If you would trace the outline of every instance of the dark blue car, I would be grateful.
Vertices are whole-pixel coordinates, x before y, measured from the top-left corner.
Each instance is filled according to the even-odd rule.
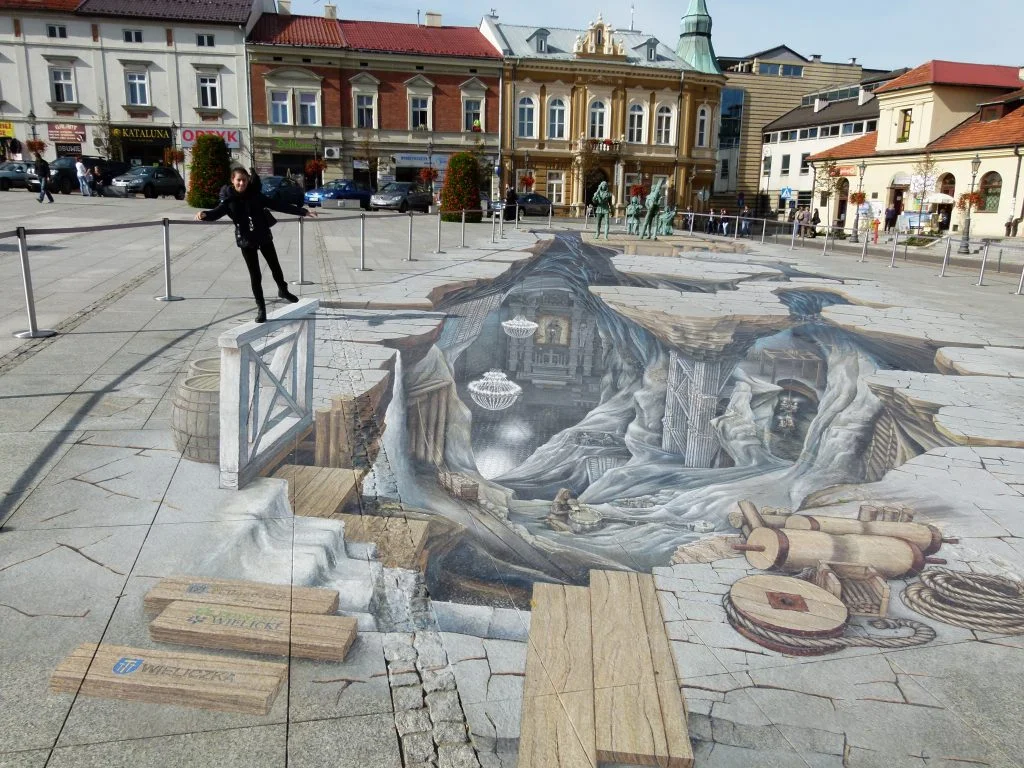
[[[305,195],[305,204],[310,207],[322,206],[324,200],[358,200],[361,208],[369,210],[370,198],[373,192],[368,184],[348,179],[338,179],[327,182],[321,187],[307,191]]]

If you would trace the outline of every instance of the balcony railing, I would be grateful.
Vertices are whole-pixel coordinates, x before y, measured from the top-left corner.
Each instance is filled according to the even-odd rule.
[[[585,139],[584,141],[591,151],[600,153],[619,154],[621,150],[621,142],[608,139]]]

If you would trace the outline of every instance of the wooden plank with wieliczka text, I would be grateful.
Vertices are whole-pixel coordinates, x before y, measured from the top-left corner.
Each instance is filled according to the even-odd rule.
[[[183,601],[229,605],[268,610],[289,611],[295,613],[332,614],[337,610],[339,597],[336,590],[235,580],[186,576],[164,578],[145,595],[144,608],[146,612],[155,613],[161,611],[174,601]]]

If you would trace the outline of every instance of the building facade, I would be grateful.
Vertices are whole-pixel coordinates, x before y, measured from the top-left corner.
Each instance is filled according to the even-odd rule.
[[[305,176],[307,186],[318,181],[306,172],[312,159],[324,161],[323,179],[354,178],[378,186],[389,181],[417,181],[428,166],[436,172],[435,187],[442,185],[449,156],[460,151],[477,152],[485,168],[492,168],[497,158],[501,59],[476,28],[443,26],[439,14],[427,14],[425,25],[339,20],[334,7],[327,4],[324,17],[295,16],[288,13],[288,4],[278,2],[278,14],[264,14],[250,38],[250,62],[257,171],[265,174]]]
[[[83,154],[107,156],[135,164],[163,163],[166,149],[186,149],[185,172],[188,164],[187,150],[202,131],[214,131],[223,136],[238,158],[249,148],[249,99],[245,44],[248,25],[261,14],[264,0],[225,0],[212,8],[182,0],[152,0],[143,4],[116,0],[41,0],[1,0],[0,7],[0,40],[10,55],[0,57],[0,120],[20,145],[32,138],[46,142],[49,156]]]
[[[481,31],[505,59],[501,117],[501,176],[504,185],[513,184],[522,192],[527,187],[549,198],[554,204],[578,211],[589,202],[600,182],[608,182],[618,211],[628,202],[629,188],[637,183],[649,187],[658,180],[667,184],[670,205],[689,205],[697,182],[713,172],[719,95],[724,78],[716,73],[699,72],[653,35],[615,29],[599,17],[585,29],[574,30],[501,24],[494,15],[481,21]]]
[[[958,205],[962,194],[976,192],[981,196],[971,211],[971,237],[1002,237],[1020,231],[1019,223],[1024,214],[1021,204],[1022,165],[1024,144],[1024,68],[937,61],[930,61],[875,89],[879,109],[878,130],[810,157],[816,163],[833,162],[838,169],[864,166],[863,188],[871,214],[879,217],[886,208],[930,214],[936,225],[960,233],[965,222],[966,210]]]

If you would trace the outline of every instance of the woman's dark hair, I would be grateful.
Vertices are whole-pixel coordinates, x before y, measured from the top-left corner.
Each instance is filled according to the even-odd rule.
[[[250,175],[248,171],[241,167],[237,167],[232,170],[231,176],[232,180],[235,176],[243,176],[249,179]]]

